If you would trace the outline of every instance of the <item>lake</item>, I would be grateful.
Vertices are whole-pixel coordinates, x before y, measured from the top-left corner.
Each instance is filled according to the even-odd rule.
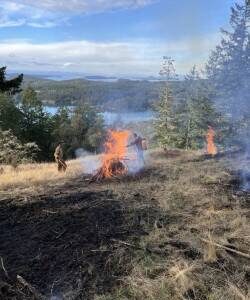
[[[154,112],[152,111],[144,111],[142,112],[122,112],[124,113],[116,112],[106,112],[100,113],[103,117],[106,125],[111,125],[117,122],[121,122],[125,124],[127,124],[133,122],[139,122],[152,120],[154,117]],[[49,113],[53,115],[57,112],[58,108],[59,107],[53,107],[45,106],[45,110]],[[74,107],[69,107],[72,108]]]

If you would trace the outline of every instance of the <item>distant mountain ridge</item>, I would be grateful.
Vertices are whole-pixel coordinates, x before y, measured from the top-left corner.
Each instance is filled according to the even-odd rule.
[[[162,79],[158,76],[110,76],[95,74],[87,74],[73,73],[59,72],[41,73],[23,72],[26,77],[38,78],[43,79],[49,79],[57,81],[75,79],[82,79],[98,81],[98,80],[103,81],[119,80],[120,79],[128,80],[155,81],[161,81]],[[7,73],[8,77],[14,77],[21,72],[9,72],[11,73]]]
[[[30,86],[36,90],[39,98],[46,106],[75,106],[82,102],[87,102],[96,107],[101,111],[107,111],[126,112],[131,111],[133,112],[151,110],[155,102],[159,100],[159,95],[164,84],[164,82],[158,80],[118,79],[120,78],[98,76],[90,77],[90,79],[84,78],[80,78],[56,80],[41,77],[40,75],[29,75],[24,75],[23,88]],[[171,83],[175,93],[178,93],[178,91],[182,85],[181,81],[176,81]],[[17,74],[10,74],[13,76]]]

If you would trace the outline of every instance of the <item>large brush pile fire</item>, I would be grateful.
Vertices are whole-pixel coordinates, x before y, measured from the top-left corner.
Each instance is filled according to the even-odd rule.
[[[127,174],[128,170],[127,166],[126,166],[125,162],[128,158],[127,156],[128,152],[128,148],[127,148],[130,132],[126,130],[122,131],[109,130],[107,140],[104,145],[104,152],[101,157],[101,167],[97,171],[91,178],[91,182],[101,181],[102,179],[116,177]]]

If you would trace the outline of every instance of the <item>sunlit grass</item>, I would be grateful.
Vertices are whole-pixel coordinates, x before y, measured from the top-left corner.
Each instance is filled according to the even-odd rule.
[[[12,188],[16,188],[20,187],[25,188],[34,186],[39,185],[43,185],[49,183],[55,183],[64,180],[68,178],[72,178],[82,173],[83,169],[80,160],[72,160],[67,162],[68,167],[66,172],[62,173],[58,172],[56,163],[42,163],[26,164],[20,165],[15,169],[10,166],[2,166],[3,172],[0,176],[0,190],[6,190]]]

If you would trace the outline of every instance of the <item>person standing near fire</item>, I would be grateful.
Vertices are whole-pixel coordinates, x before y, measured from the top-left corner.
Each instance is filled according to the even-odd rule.
[[[63,151],[61,143],[59,143],[55,150],[54,154],[55,160],[57,164],[58,170],[60,172],[65,172],[67,168],[67,164],[66,163],[63,159]]]
[[[146,139],[139,136],[135,133],[133,135],[134,139],[131,143],[126,146],[128,147],[135,146],[136,151],[138,160],[144,164],[145,164],[144,156],[143,151],[146,150]]]

